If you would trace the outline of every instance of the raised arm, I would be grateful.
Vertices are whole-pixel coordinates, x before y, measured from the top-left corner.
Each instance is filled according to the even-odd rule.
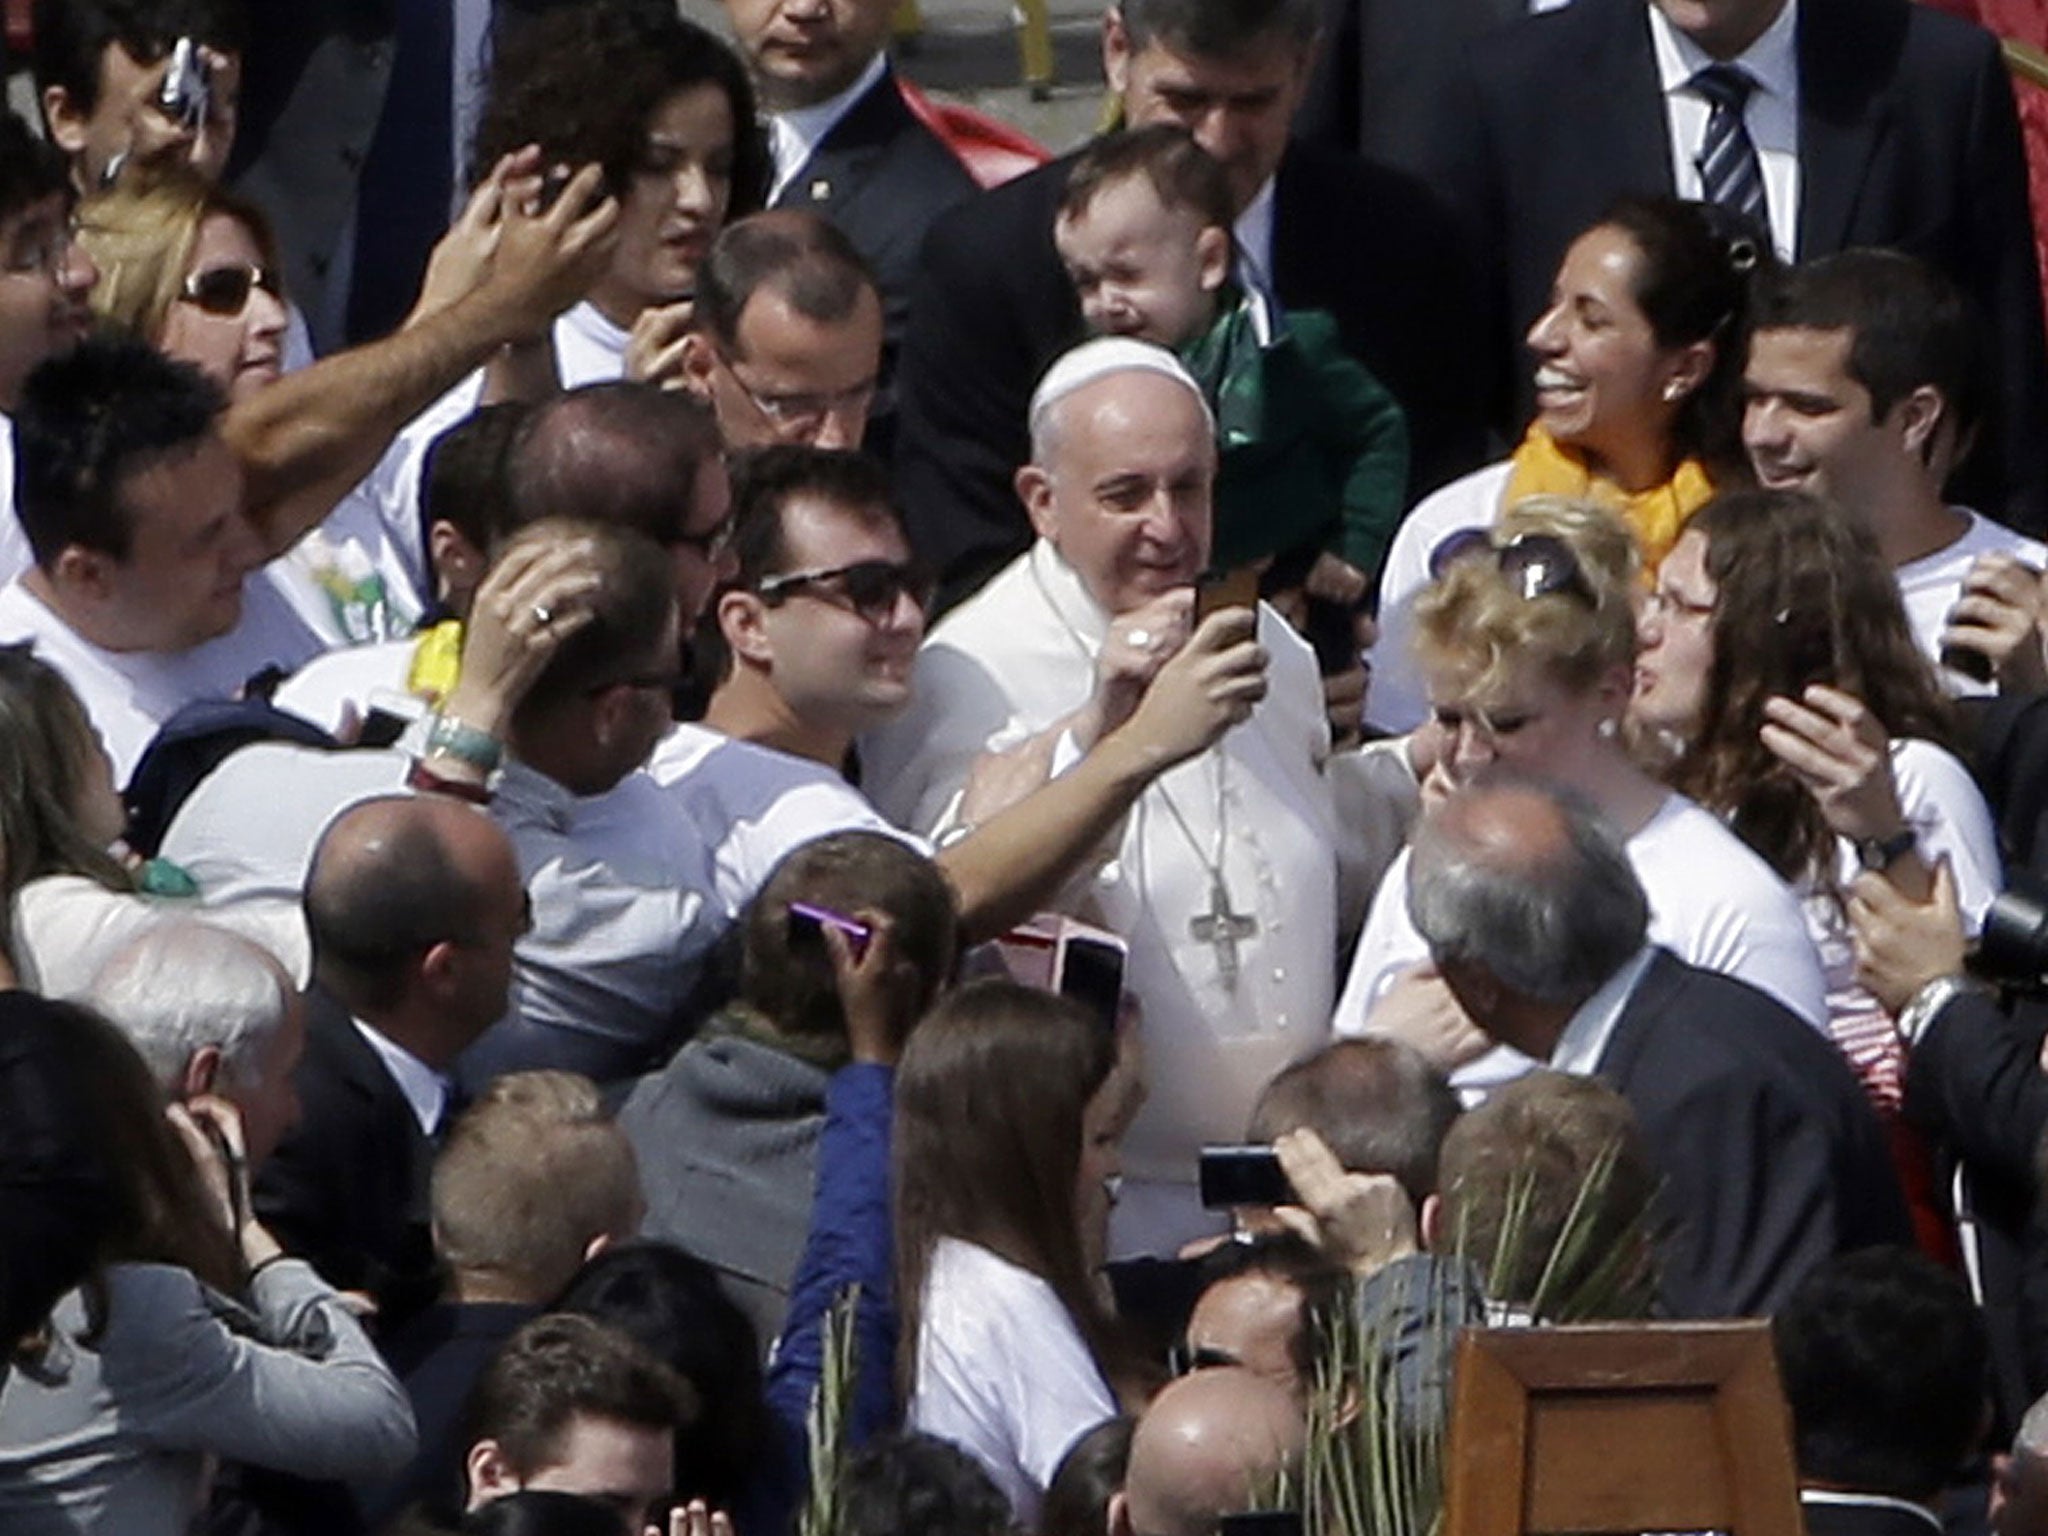
[[[322,519],[377,461],[404,425],[503,346],[529,341],[586,291],[616,238],[617,204],[601,194],[600,168],[585,166],[550,209],[535,211],[527,194],[538,156],[524,151],[496,166],[437,250],[420,304],[405,327],[383,340],[340,353],[285,376],[227,412],[222,431],[248,473],[248,512],[272,556],[281,553]]]

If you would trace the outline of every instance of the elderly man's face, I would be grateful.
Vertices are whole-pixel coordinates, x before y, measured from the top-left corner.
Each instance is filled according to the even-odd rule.
[[[1073,392],[1056,407],[1049,440],[1040,445],[1044,462],[1026,465],[1017,480],[1036,531],[1058,549],[1099,603],[1112,614],[1128,612],[1172,589],[1193,584],[1206,565],[1210,549],[1215,450],[1202,404],[1188,388],[1162,374],[1136,370],[1107,375]]]

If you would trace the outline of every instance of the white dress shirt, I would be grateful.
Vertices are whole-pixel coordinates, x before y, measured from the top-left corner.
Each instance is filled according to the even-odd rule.
[[[1275,217],[1275,177],[1269,177],[1235,221],[1233,235],[1238,261],[1238,276],[1242,284],[1257,288],[1276,312],[1281,307],[1274,286],[1273,248]]]
[[[823,102],[768,115],[770,146],[775,168],[768,198],[769,206],[776,204],[827,135],[866,92],[881,78],[887,67],[885,55],[878,51],[853,84]]]
[[[409,1051],[361,1020],[351,1018],[353,1026],[378,1057],[400,1090],[424,1135],[431,1138],[439,1127],[447,1104],[450,1088],[449,1080]]]
[[[1631,996],[1657,953],[1654,946],[1646,944],[1608,979],[1572,1016],[1546,1063],[1551,1069],[1579,1076],[1591,1076],[1598,1070],[1614,1031]]]
[[[1773,244],[1781,261],[1796,260],[1801,182],[1799,158],[1799,81],[1796,49],[1798,0],[1787,0],[1779,15],[1748,49],[1731,61],[1756,81],[1744,110],[1744,121],[1757,152],[1764,183]],[[1648,4],[1650,26],[1669,128],[1675,189],[1680,198],[1700,199],[1703,186],[1695,158],[1703,142],[1712,107],[1690,82],[1702,70],[1718,61],[1678,30],[1656,4]]]

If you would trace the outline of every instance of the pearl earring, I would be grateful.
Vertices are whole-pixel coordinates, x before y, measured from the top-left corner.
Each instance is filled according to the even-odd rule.
[[[1662,398],[1665,403],[1671,403],[1677,401],[1682,395],[1684,391],[1679,382],[1674,379],[1666,383],[1662,391]]]
[[[1596,733],[1600,739],[1610,741],[1617,737],[1619,727],[1617,719],[1610,717],[1599,721],[1596,727]]]

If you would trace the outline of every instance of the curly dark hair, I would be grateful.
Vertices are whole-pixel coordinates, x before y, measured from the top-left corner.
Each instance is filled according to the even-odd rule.
[[[726,93],[735,126],[734,163],[728,221],[761,208],[769,180],[769,154],[757,120],[753,90],[741,60],[713,34],[679,16],[672,5],[635,0],[593,0],[546,13],[512,32],[494,57],[473,145],[473,173],[481,178],[503,155],[537,142],[550,162],[602,164],[612,192],[622,192],[641,157],[648,120],[669,97],[698,84],[715,84]]]
[[[1823,890],[1833,883],[1836,841],[1813,796],[1761,741],[1765,702],[1776,694],[1797,698],[1807,684],[1822,681],[1861,700],[1892,738],[1918,737],[1955,750],[1956,719],[1908,625],[1895,577],[1865,522],[1829,501],[1801,493],[1756,490],[1725,494],[1701,509],[1686,525],[1706,539],[1705,567],[1717,594],[1710,622],[1715,648],[1699,724],[1667,777],[1672,786],[1728,819],[1734,831],[1787,881],[1810,879]]]

